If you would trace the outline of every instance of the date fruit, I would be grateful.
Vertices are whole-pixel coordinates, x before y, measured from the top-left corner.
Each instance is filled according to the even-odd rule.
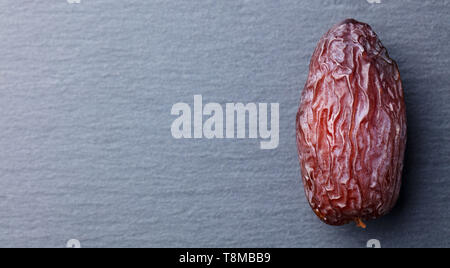
[[[308,78],[302,94],[296,123],[297,145],[305,193],[312,209],[321,220],[330,225],[342,225],[354,221],[361,227],[365,227],[363,221],[380,217],[388,213],[394,206],[398,198],[401,185],[401,179],[406,141],[406,114],[402,84],[397,64],[389,57],[388,52],[370,26],[352,19],[348,19],[336,25],[321,38],[312,56]]]

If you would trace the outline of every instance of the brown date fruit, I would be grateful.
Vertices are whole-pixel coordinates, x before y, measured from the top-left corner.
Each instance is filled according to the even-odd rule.
[[[401,179],[406,141],[406,114],[402,84],[397,64],[389,56],[386,49],[369,25],[349,19],[336,25],[321,38],[312,56],[308,78],[302,94],[296,124],[297,144],[302,175],[306,196],[313,210],[320,219],[329,225],[342,225],[354,221],[361,227],[365,227],[363,221],[380,217],[388,213],[394,206],[398,198],[401,185]]]

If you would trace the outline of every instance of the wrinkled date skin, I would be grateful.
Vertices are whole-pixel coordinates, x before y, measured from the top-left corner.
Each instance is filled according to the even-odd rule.
[[[307,198],[313,210],[320,219],[329,225],[341,225],[354,221],[361,227],[365,227],[363,221],[377,218],[386,214],[394,207],[399,195],[406,139],[406,116],[402,85],[397,65],[389,56],[385,48],[369,25],[349,19],[331,28],[320,40],[310,62],[310,72],[302,95],[296,123],[297,143],[303,182]]]

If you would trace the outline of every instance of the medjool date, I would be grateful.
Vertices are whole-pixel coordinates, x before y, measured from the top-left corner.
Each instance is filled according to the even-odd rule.
[[[348,19],[336,25],[321,38],[312,56],[308,78],[301,96],[301,100],[296,122],[297,144],[302,175],[306,196],[312,209],[321,220],[330,225],[341,225],[354,221],[361,227],[365,227],[363,221],[380,217],[388,213],[397,201],[401,185],[401,179],[406,141],[406,115],[402,84],[397,64],[390,58],[386,49],[369,25],[352,19]]]

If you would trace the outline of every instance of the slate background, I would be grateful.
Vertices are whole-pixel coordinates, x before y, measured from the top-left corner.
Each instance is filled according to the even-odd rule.
[[[1,0],[0,8],[0,247],[64,247],[69,238],[79,239],[83,247],[364,247],[369,239],[378,238],[384,247],[450,247],[450,194],[450,154],[449,131],[450,1],[386,1],[372,5],[364,1],[212,1],[128,1],[82,0],[81,4],[69,4],[65,1],[23,1]],[[370,223],[366,231],[353,226],[333,227],[320,223],[308,206],[302,188],[295,144],[294,122],[301,89],[305,83],[310,56],[319,38],[335,23],[349,16],[371,24],[398,63],[403,78],[408,112],[408,145],[403,189],[399,203],[391,215]],[[202,94],[205,102],[280,102],[280,147],[272,151],[261,151],[257,140],[174,140],[170,132],[170,126],[175,117],[170,115],[171,106],[178,102],[193,103],[193,94]]]

